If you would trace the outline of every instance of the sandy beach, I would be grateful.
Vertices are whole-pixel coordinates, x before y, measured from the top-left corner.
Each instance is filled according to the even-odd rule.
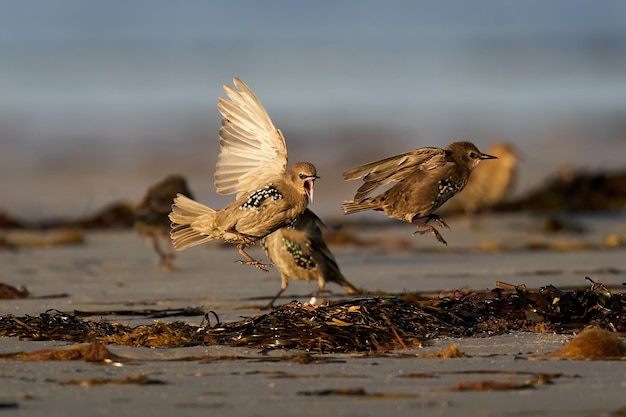
[[[437,416],[466,415],[470,416],[505,415],[588,416],[617,415],[626,405],[622,396],[626,382],[623,361],[532,361],[528,358],[560,349],[573,335],[542,334],[514,332],[491,337],[425,340],[422,347],[376,355],[358,353],[314,355],[319,360],[304,365],[288,359],[303,352],[292,349],[257,349],[210,346],[152,349],[110,345],[106,348],[123,359],[106,364],[80,361],[23,361],[0,360],[0,374],[4,387],[0,400],[5,415],[51,416],[108,415],[250,415],[377,415],[393,410],[395,414],[424,413]],[[462,216],[449,220],[452,230],[444,232],[450,246],[439,245],[430,235],[411,237],[412,228],[398,223],[357,228],[351,225],[345,231],[365,242],[378,242],[371,246],[330,246],[348,280],[368,291],[437,293],[442,290],[494,288],[496,280],[536,288],[550,284],[561,288],[586,287],[585,275],[604,283],[611,291],[622,292],[626,277],[626,247],[607,247],[602,242],[608,234],[626,235],[626,223],[621,215],[576,216],[568,219],[586,229],[585,233],[546,234],[539,232],[541,217],[517,214],[485,217],[479,231],[472,230]],[[205,312],[213,310],[224,323],[256,315],[281,284],[275,269],[268,274],[236,263],[238,256],[234,248],[218,246],[200,247],[179,253],[176,273],[161,273],[154,252],[131,230],[87,233],[84,244],[37,249],[24,247],[0,253],[3,282],[28,287],[31,298],[2,301],[1,315],[37,315],[51,309],[65,312],[199,307]],[[549,374],[550,384],[534,384],[526,389],[475,392],[452,390],[461,383],[488,380],[523,384]],[[0,354],[72,345],[62,341],[36,342],[4,337],[0,339]],[[292,282],[279,304],[293,300],[307,302],[316,285],[297,281]],[[454,359],[417,357],[439,351],[453,344],[469,357]],[[129,316],[103,316],[105,320],[132,326],[154,323],[157,319]],[[324,299],[337,300],[345,298],[339,287],[328,284]],[[203,316],[161,318],[200,325]],[[90,385],[83,382],[95,378],[113,381],[104,385]],[[252,253],[260,257],[264,254],[255,248]]]

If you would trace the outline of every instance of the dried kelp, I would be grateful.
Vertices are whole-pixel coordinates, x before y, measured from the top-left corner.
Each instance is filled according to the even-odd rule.
[[[614,172],[607,171],[593,172],[562,170],[558,174],[549,179],[541,186],[515,201],[502,203],[493,209],[497,211],[532,211],[536,212],[545,211],[549,212],[559,210],[572,212],[607,211],[622,210],[626,202],[626,171],[622,170]]]
[[[422,340],[442,336],[459,337],[496,335],[513,330],[563,332],[579,329],[591,324],[614,331],[624,331],[626,327],[626,295],[612,294],[601,284],[595,282],[591,289],[584,290],[564,291],[550,285],[537,290],[529,290],[522,286],[509,285],[489,291],[451,293],[448,297],[438,299],[424,298],[410,294],[394,297],[373,297],[356,299],[326,306],[315,307],[294,303],[284,305],[270,313],[206,329],[205,343],[267,348],[276,347],[293,348],[316,352],[351,352],[355,351],[380,352],[418,346]]]
[[[181,322],[168,323],[162,322],[158,322],[152,325],[141,326],[113,335],[99,339],[105,342],[128,346],[159,347],[178,347],[187,346],[198,343],[192,343],[197,336],[198,328]]]
[[[613,334],[605,330],[594,328],[588,328],[579,334],[560,350],[546,354],[529,358],[530,360],[545,359],[587,360],[594,360],[598,359],[605,360],[622,360],[626,359],[626,344]]]
[[[24,230],[12,230],[4,232],[6,241],[12,248],[16,249],[21,247],[42,248],[47,248],[65,245],[76,245],[85,243],[85,237],[82,230],[71,228],[61,228],[41,230],[36,229]]]
[[[525,381],[520,383],[515,381],[499,381],[486,380],[482,381],[474,381],[470,382],[466,381],[461,381],[455,386],[444,388],[444,391],[505,391],[532,388],[536,385],[541,384],[541,382],[535,381]]]
[[[73,315],[54,310],[35,316],[16,317],[11,315],[0,317],[0,336],[8,336],[19,337],[25,340],[63,340],[77,342],[96,342],[115,343],[121,345],[155,347],[170,347],[202,344],[197,340],[199,328],[179,321],[170,323],[159,322],[150,325],[131,327],[116,323],[111,323],[105,320],[88,321]]]
[[[427,354],[416,355],[416,357],[425,358],[438,358],[447,359],[466,358],[471,357],[459,350],[457,345],[451,345],[438,352]]]
[[[73,361],[80,360],[90,362],[95,362],[116,361],[122,359],[113,354],[101,343],[90,343],[92,344],[76,345],[68,348],[48,349],[43,349],[30,352],[23,352],[4,354],[0,355],[0,358],[18,361]]]
[[[17,287],[4,283],[0,283],[0,299],[21,299],[29,297],[30,295],[29,291],[25,287],[21,286]]]
[[[295,348],[309,351],[320,352],[385,351],[420,345],[415,326],[416,320],[421,317],[420,327],[427,329],[432,326],[432,332],[439,322],[417,304],[403,302],[397,297],[384,298],[372,297],[361,299],[356,299],[327,306],[318,307],[296,303],[287,304],[270,313],[246,319],[240,322],[218,325],[207,329],[204,341],[208,344],[224,344],[238,346]],[[398,308],[401,302],[404,308]],[[447,330],[453,332],[452,326]]]
[[[85,387],[89,386],[110,385],[160,385],[167,384],[167,382],[161,380],[149,378],[145,375],[140,374],[116,379],[112,378],[103,378],[101,377],[86,379],[51,380],[47,382],[56,382],[61,385],[76,385]]]
[[[17,246],[13,243],[8,240],[4,237],[0,237],[0,251],[2,250],[13,251],[13,252],[17,251]],[[1,402],[0,404],[0,408],[2,408]]]
[[[199,327],[179,322],[170,323],[164,322],[133,328],[102,320],[90,321],[57,311],[47,312],[37,316],[15,317],[11,315],[0,317],[0,335],[13,336],[34,340],[68,340],[80,342],[101,342],[137,346],[165,346],[224,345],[257,348],[289,348],[318,353],[367,352],[377,353],[419,346],[423,340],[442,336],[455,337],[489,336],[515,330],[537,332],[566,332],[578,331],[590,325],[613,332],[626,332],[626,293],[611,293],[603,284],[589,280],[593,283],[588,289],[563,290],[550,285],[534,290],[512,284],[498,283],[499,287],[488,291],[459,291],[442,294],[439,298],[425,297],[413,294],[356,298],[323,306],[314,306],[298,303],[286,304],[273,311],[229,323],[220,323]]]
[[[19,337],[24,340],[63,340],[77,342],[92,342],[107,336],[129,332],[130,328],[117,323],[110,323],[104,320],[87,321],[73,315],[66,314],[56,310],[51,310],[36,316],[29,316],[17,317],[10,315],[0,316],[0,336]]]
[[[106,310],[88,311],[74,310],[72,315],[81,317],[96,316],[143,316],[151,318],[182,317],[180,316],[202,316],[206,313],[199,307],[187,307],[183,308],[150,309],[132,310],[134,309],[113,310]]]
[[[415,394],[405,393],[368,393],[363,387],[349,387],[345,388],[336,388],[308,391],[300,391],[296,394],[306,396],[342,396],[357,397],[360,399],[388,399],[411,398],[417,397]]]

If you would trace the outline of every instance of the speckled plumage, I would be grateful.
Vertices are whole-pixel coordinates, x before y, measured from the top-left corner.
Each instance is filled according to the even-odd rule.
[[[287,150],[283,135],[274,125],[260,102],[246,84],[235,77],[234,87],[224,86],[228,99],[219,97],[218,108],[223,117],[220,132],[220,152],[215,174],[215,184],[218,194],[237,194],[236,200],[218,211],[183,196],[176,197],[170,216],[172,222],[171,237],[176,250],[182,250],[215,239],[235,244],[239,252],[246,260],[241,262],[266,270],[264,265],[255,260],[246,253],[244,248],[276,230],[290,224],[304,212],[313,197],[313,185],[317,175],[315,167],[309,162],[297,162],[287,172]]]
[[[191,192],[188,187],[185,179],[179,175],[171,175],[160,182],[149,187],[144,197],[139,204],[135,207],[134,214],[135,220],[134,225],[137,232],[140,236],[149,238],[155,251],[159,256],[161,268],[165,271],[170,271],[174,269],[174,253],[170,250],[163,251],[158,240],[162,239],[166,240],[168,248],[172,247],[171,241],[169,237],[170,223],[168,216],[171,210],[172,204],[174,199],[178,193],[185,195],[189,197],[193,197]]]
[[[265,237],[262,242],[268,256],[280,272],[281,276],[281,289],[266,307],[271,308],[274,302],[284,291],[288,286],[289,279],[313,281],[318,282],[318,290],[315,295],[317,298],[325,286],[326,282],[333,282],[339,285],[349,294],[355,294],[359,291],[346,280],[340,270],[334,257],[323,239],[321,227],[324,223],[308,208],[298,219],[292,227],[284,227]]]
[[[217,211],[180,195],[176,197],[170,218],[174,224],[172,226],[172,235],[175,247],[183,249],[211,240],[219,239],[229,243],[248,245],[282,227],[287,226],[305,210],[308,204],[308,196],[298,176],[302,175],[306,178],[314,177],[316,173],[314,167],[307,163],[296,163],[284,178],[278,178],[272,184],[272,189],[282,198],[258,198],[259,190],[241,196],[232,203]]]
[[[416,233],[430,232],[442,243],[447,244],[438,231],[426,223],[433,218],[441,227],[448,227],[434,211],[464,188],[472,171],[481,160],[496,158],[482,153],[471,142],[453,142],[444,149],[429,147],[423,148],[360,166],[344,172],[344,179],[349,180],[363,178],[364,183],[358,190],[353,200],[347,201],[342,205],[345,214],[366,210],[382,211],[388,216],[414,224],[419,227]],[[377,196],[367,197],[375,188],[395,182],[391,188]],[[424,222],[416,221],[421,218],[427,218]]]
[[[279,200],[283,198],[282,194],[271,184],[269,184],[261,189],[249,194],[247,199],[240,207],[241,209],[256,208],[260,208],[266,199]]]

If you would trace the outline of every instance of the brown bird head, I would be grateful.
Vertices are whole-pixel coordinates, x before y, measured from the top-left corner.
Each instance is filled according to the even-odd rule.
[[[446,146],[446,150],[452,153],[454,159],[467,167],[470,171],[478,165],[483,159],[497,159],[497,157],[480,152],[474,144],[470,142],[463,141],[461,142],[453,142]]]
[[[287,181],[297,192],[308,195],[307,196],[311,204],[313,201],[313,195],[314,181],[318,178],[316,169],[313,164],[306,162],[298,162],[291,167],[287,174]]]

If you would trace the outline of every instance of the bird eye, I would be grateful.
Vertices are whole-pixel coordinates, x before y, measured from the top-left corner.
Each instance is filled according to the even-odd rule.
[[[477,156],[477,154],[473,151],[472,151],[469,153],[469,157],[472,158],[476,158]]]
[[[306,177],[306,175],[301,173],[299,175],[300,180],[301,179],[305,179]]]

